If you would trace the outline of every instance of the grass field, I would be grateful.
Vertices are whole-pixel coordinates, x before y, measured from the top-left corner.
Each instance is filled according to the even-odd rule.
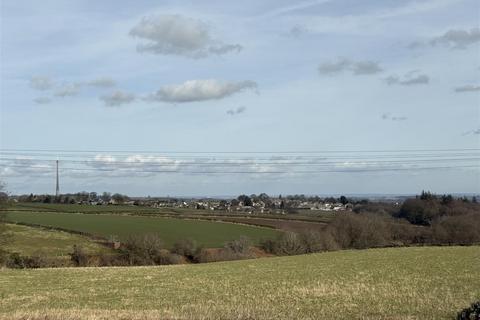
[[[69,258],[68,253],[72,252],[73,245],[81,245],[83,249],[90,253],[104,252],[109,249],[99,244],[98,244],[87,238],[82,236],[60,231],[48,230],[19,225],[9,224],[7,226],[7,231],[11,236],[4,249],[10,252],[16,252],[22,255],[29,255],[40,254],[50,257],[62,257]]]
[[[251,218],[252,216],[244,213],[204,210],[199,210],[187,208],[169,208],[171,207],[156,208],[140,206],[122,205],[91,205],[69,204],[26,203],[10,203],[5,209],[8,211],[58,212],[79,213],[94,213],[98,214],[105,213],[133,214],[152,215],[185,216],[206,217],[213,216],[218,217],[227,216]],[[334,213],[316,210],[302,210],[302,213],[292,214],[255,214],[254,217],[259,218],[302,221],[329,222],[334,217]]]
[[[113,215],[105,214],[101,215],[89,214],[36,212],[8,212],[7,221],[25,223],[59,228],[87,233],[105,237],[113,235],[117,236],[121,239],[125,239],[128,235],[146,233],[158,233],[167,246],[172,245],[176,240],[190,238],[195,240],[207,247],[222,247],[225,241],[237,239],[241,236],[247,236],[256,244],[262,239],[277,237],[279,231],[265,228],[229,223],[215,222],[199,220],[190,220],[160,217],[153,217],[122,215]]]
[[[193,265],[119,268],[84,268],[17,270],[0,270],[0,313],[6,319],[156,319],[164,318],[219,319],[453,319],[457,312],[480,298],[480,246],[468,247],[423,247],[376,249],[333,252],[309,255]]]

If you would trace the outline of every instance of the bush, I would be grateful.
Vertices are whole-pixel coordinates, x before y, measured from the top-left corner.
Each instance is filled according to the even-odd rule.
[[[29,268],[38,268],[57,267],[64,266],[64,263],[60,260],[54,258],[50,258],[46,257],[43,253],[36,253],[31,256],[24,256],[17,253],[11,253],[8,257],[6,261],[6,266],[10,268],[22,269]]]
[[[361,214],[345,213],[343,214],[337,215],[327,228],[335,240],[341,248],[353,248],[358,249],[385,246],[392,243],[392,234],[389,223],[388,218],[384,217],[367,214]]]
[[[306,253],[313,253],[327,251],[338,250],[339,246],[333,237],[331,233],[327,230],[320,232],[310,230],[300,234],[300,238],[304,245]]]
[[[224,249],[234,254],[241,255],[249,255],[250,253],[251,242],[249,238],[244,236],[242,236],[238,239],[229,241],[224,244]]]
[[[277,255],[294,255],[303,254],[308,252],[304,242],[300,236],[296,233],[291,232],[287,232],[282,234],[275,240],[267,240],[262,242],[261,246],[267,253],[271,253]]]
[[[446,216],[439,219],[433,223],[433,238],[437,243],[444,244],[456,244],[465,245],[477,243],[480,243],[480,215],[476,214],[466,214],[468,215],[452,216]]]
[[[125,241],[124,246],[121,250],[121,255],[124,260],[130,265],[151,265],[160,264],[160,262],[164,260],[165,252],[163,241],[155,234],[143,234],[141,235],[132,235]]]
[[[251,240],[243,236],[238,239],[229,241],[225,243],[223,248],[219,248],[201,249],[198,253],[196,257],[196,262],[201,263],[236,260],[252,258],[253,256],[251,248]]]
[[[478,301],[474,303],[468,308],[466,308],[461,311],[457,314],[457,320],[476,320],[480,319],[480,301]]]
[[[187,239],[183,240],[180,240],[176,242],[173,246],[172,253],[178,255],[183,256],[190,261],[195,262],[196,262],[200,252],[202,248],[203,247],[199,246],[197,242],[191,239]]]
[[[434,200],[408,199],[402,205],[400,209],[399,216],[400,218],[404,218],[413,224],[424,225],[430,225],[435,218],[439,216],[440,210],[438,203]]]
[[[84,250],[81,246],[75,245],[73,247],[73,252],[69,254],[72,262],[76,266],[84,267],[89,265],[89,256]]]

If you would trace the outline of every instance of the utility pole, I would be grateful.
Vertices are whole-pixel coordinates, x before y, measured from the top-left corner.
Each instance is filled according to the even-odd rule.
[[[56,163],[56,192],[55,194],[57,199],[59,195],[59,161],[57,158]]]

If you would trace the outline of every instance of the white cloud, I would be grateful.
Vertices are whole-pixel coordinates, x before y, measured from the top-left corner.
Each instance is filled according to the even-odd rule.
[[[335,61],[328,61],[321,64],[318,68],[318,72],[323,75],[333,75],[347,71],[348,71],[355,75],[367,75],[374,74],[384,71],[377,62],[367,60],[365,61],[354,61],[344,58],[339,58]]]
[[[112,79],[107,77],[101,77],[87,82],[87,85],[95,87],[108,88],[110,88],[116,86],[116,82]]]
[[[473,44],[480,42],[480,28],[472,28],[469,32],[468,30],[454,29],[447,31],[444,35],[435,38],[430,41],[431,45],[443,44],[452,48],[459,49],[463,49]]]
[[[135,95],[125,92],[117,90],[117,91],[111,93],[106,95],[101,96],[100,99],[104,102],[106,106],[120,106],[120,105],[132,103],[135,99]]]
[[[44,76],[35,76],[30,79],[30,87],[36,90],[39,90],[44,91],[53,88],[54,84],[53,80],[51,78]]]
[[[51,102],[51,98],[47,97],[38,97],[34,99],[34,102],[38,104],[47,104]]]
[[[429,76],[425,74],[420,74],[418,70],[413,70],[400,77],[396,75],[392,75],[386,78],[385,81],[388,85],[393,85],[397,84],[407,86],[424,84],[428,84],[430,80]]]
[[[248,80],[244,81],[236,82],[223,81],[211,79],[204,80],[190,80],[180,84],[172,85],[168,85],[161,88],[156,92],[147,96],[145,99],[149,101],[157,101],[179,103],[199,101],[212,100],[221,99],[247,89],[257,89],[257,84],[253,81]]]
[[[78,94],[80,92],[81,84],[79,83],[66,83],[56,89],[54,93],[55,96],[60,97],[74,96]]]
[[[466,85],[458,87],[457,87],[453,90],[458,93],[465,92],[475,92],[480,91],[480,85]]]
[[[202,21],[177,15],[156,15],[158,16],[145,17],[135,26],[131,29],[129,34],[134,37],[148,41],[138,45],[136,49],[140,52],[148,52],[156,54],[169,55],[178,55],[193,58],[201,58],[206,57],[211,54],[221,55],[231,52],[241,52],[242,46],[238,44],[226,44],[219,40],[212,38],[208,25]]]

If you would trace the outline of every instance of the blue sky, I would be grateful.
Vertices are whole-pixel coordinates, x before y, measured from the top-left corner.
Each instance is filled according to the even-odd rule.
[[[120,192],[135,195],[226,195],[242,193],[414,193],[426,189],[438,192],[480,192],[480,171],[473,167],[431,170],[360,172],[324,172],[316,174],[168,174],[134,171],[152,163],[181,160],[161,151],[217,152],[238,151],[313,151],[464,149],[480,149],[480,4],[474,0],[386,1],[322,0],[314,1],[85,1],[1,1],[1,114],[0,145],[2,149],[96,150],[77,159],[116,162],[133,162],[136,167],[114,174],[91,170],[73,172],[62,168],[62,192],[86,190]],[[54,191],[52,164],[32,168],[17,166],[18,160],[4,160],[0,167],[0,178],[13,193]],[[33,164],[38,155],[10,155]],[[47,154],[43,159],[70,159],[61,152]],[[110,150],[123,150],[125,154],[111,154]],[[144,150],[157,151],[154,155],[143,154]],[[254,157],[272,158],[271,153]],[[63,167],[74,166],[65,160]]]

